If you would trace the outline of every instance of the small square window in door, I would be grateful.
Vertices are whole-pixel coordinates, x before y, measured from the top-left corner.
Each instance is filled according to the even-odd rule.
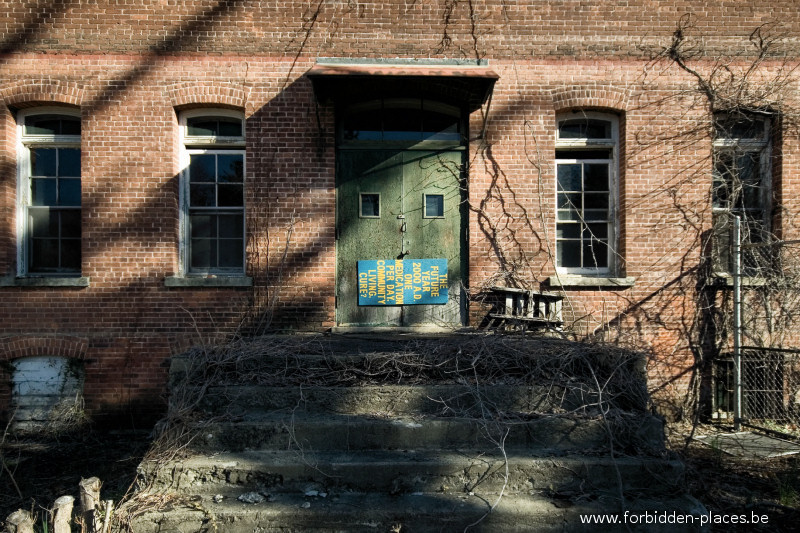
[[[359,198],[360,203],[359,210],[359,218],[380,218],[380,193],[360,193]]]
[[[424,218],[444,218],[444,195],[440,194],[424,194]]]

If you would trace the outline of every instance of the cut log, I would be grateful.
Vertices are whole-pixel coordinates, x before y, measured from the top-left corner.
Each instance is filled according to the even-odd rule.
[[[53,522],[53,533],[71,533],[71,525],[72,513],[74,502],[74,497],[66,495],[56,499],[52,510]]]
[[[100,500],[100,489],[102,484],[99,478],[95,477],[86,479],[82,479],[79,485],[79,489],[83,522],[83,533],[97,533],[96,521],[95,516],[96,509]]]
[[[5,531],[8,533],[34,533],[33,524],[34,523],[32,515],[28,511],[22,510],[17,510],[6,518],[6,527]]]

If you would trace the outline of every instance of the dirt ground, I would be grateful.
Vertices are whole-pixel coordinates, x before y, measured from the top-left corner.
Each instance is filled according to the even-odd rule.
[[[48,439],[7,435],[1,444],[0,501],[0,517],[4,517],[20,507],[41,515],[57,497],[67,494],[77,496],[77,487],[80,479],[95,476],[103,481],[102,498],[118,501],[131,489],[135,479],[136,469],[149,444],[148,432],[139,431],[108,432],[85,431]],[[721,515],[740,515],[755,512],[769,517],[769,523],[761,526],[745,525],[718,525],[710,530],[717,532],[782,532],[797,531],[800,523],[800,456],[761,460],[745,460],[726,455],[719,450],[686,438],[692,428],[684,425],[670,427],[668,433],[670,448],[684,460],[687,470],[687,488],[710,512]],[[708,427],[696,427],[695,432],[708,431]]]
[[[749,518],[753,513],[770,518],[768,523],[756,526],[751,524],[719,524],[710,529],[714,532],[791,532],[800,530],[800,455],[795,455],[766,459],[746,459],[726,454],[722,450],[701,443],[690,436],[732,431],[731,427],[707,426],[691,426],[684,424],[667,427],[668,446],[685,462],[687,491],[703,503],[709,513],[728,517],[745,515]]]
[[[36,517],[41,517],[57,498],[64,495],[78,496],[78,485],[82,478],[98,477],[102,482],[101,497],[119,502],[132,487],[135,480],[136,470],[150,443],[148,431],[102,431],[85,430],[76,433],[45,437],[7,434],[0,443],[0,525],[9,514],[18,509],[30,510]]]

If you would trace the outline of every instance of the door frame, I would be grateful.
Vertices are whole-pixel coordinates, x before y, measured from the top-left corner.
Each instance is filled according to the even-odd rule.
[[[336,328],[351,331],[361,329],[388,329],[393,331],[406,330],[449,330],[467,325],[467,307],[465,287],[468,275],[468,235],[467,182],[467,161],[468,147],[466,129],[468,113],[463,106],[448,106],[458,109],[459,136],[457,140],[449,139],[390,141],[373,139],[361,141],[344,140],[343,124],[347,108],[346,104],[337,107],[336,117],[335,186],[335,222],[336,226],[335,267],[335,302],[334,317]],[[458,178],[459,198],[459,223],[457,239],[458,243],[459,279],[449,282],[450,287],[458,287],[458,294],[454,297],[458,298],[458,323],[437,324],[435,323],[410,326],[397,325],[381,327],[371,325],[361,326],[357,324],[342,323],[341,313],[343,308],[340,298],[340,208],[341,197],[340,186],[340,177],[342,172],[340,165],[342,152],[376,150],[397,150],[402,153],[423,151],[428,152],[453,151],[462,153],[460,174]],[[448,105],[436,99],[437,104]],[[424,117],[425,109],[420,113]]]

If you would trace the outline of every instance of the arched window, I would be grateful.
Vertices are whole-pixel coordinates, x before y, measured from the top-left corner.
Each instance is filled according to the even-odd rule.
[[[615,242],[617,231],[615,220],[617,198],[618,118],[613,115],[578,111],[557,116],[556,153],[557,194],[556,203],[556,267],[560,272],[583,275],[616,275],[616,247]]]
[[[181,113],[182,146],[181,201],[182,250],[181,254],[184,274],[191,275],[225,274],[230,275],[243,275],[245,267],[245,212],[244,191],[245,179],[244,120],[241,113],[220,109],[199,109]]]
[[[81,272],[81,153],[80,145],[81,125],[79,110],[56,108],[35,108],[18,113],[18,122],[20,146],[18,191],[20,218],[18,222],[21,229],[19,275],[48,276],[79,276]]]
[[[83,404],[82,396],[84,377],[83,366],[77,360],[55,356],[37,356],[19,359],[12,362],[12,406],[14,410],[14,422],[16,427],[22,429],[52,428],[75,421],[76,416],[81,416]]]

